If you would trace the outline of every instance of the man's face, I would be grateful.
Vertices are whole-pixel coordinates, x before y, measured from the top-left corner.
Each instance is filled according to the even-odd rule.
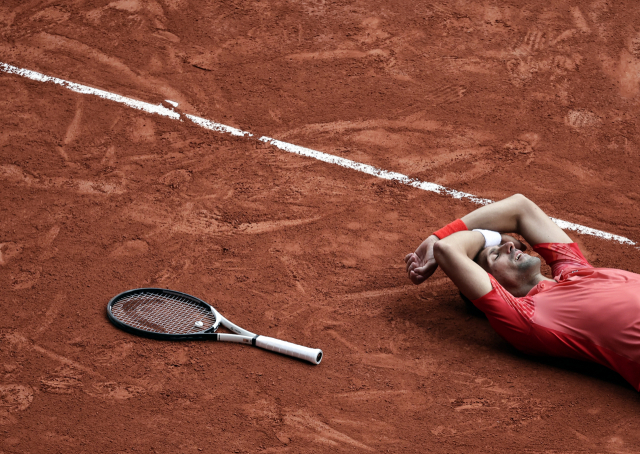
[[[480,254],[478,258],[478,262],[483,269],[494,276],[498,281],[502,285],[506,288],[513,287],[518,287],[524,283],[528,282],[534,276],[540,272],[540,259],[529,255],[517,249],[510,241],[500,246],[490,247],[484,249]]]

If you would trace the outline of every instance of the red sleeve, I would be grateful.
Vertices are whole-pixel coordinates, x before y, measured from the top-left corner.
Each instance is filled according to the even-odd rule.
[[[485,313],[491,325],[498,334],[517,348],[526,352],[535,353],[529,334],[531,329],[530,321],[534,313],[534,306],[533,299],[529,297],[517,298],[512,295],[497,282],[493,276],[489,274],[491,282],[493,288],[490,292],[478,299],[472,301],[476,307]]]
[[[559,277],[562,272],[568,269],[583,268],[593,268],[588,262],[581,252],[577,243],[542,243],[537,245],[533,246],[534,251],[540,255],[551,268],[554,278]]]

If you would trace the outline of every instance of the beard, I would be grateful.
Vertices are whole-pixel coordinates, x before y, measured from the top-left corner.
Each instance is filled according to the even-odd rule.
[[[528,256],[524,257],[523,255],[523,259],[517,262],[516,263],[516,268],[519,272],[523,272],[528,271],[535,267],[538,271],[541,265],[541,261],[538,257]]]
[[[522,257],[520,261],[516,262],[516,273],[517,277],[514,283],[523,284],[530,282],[534,277],[540,273],[541,261],[538,257],[528,256],[526,258]]]

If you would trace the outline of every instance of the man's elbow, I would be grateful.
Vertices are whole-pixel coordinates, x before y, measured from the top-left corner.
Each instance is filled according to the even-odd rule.
[[[522,194],[518,193],[508,197],[514,202],[523,205],[527,205],[533,203],[525,196]]]
[[[522,194],[515,194],[509,198],[517,209],[517,213],[521,216],[529,214],[533,212],[538,209],[537,205],[532,201]]]
[[[534,202],[529,199],[524,195],[519,193],[510,197],[513,201],[519,205],[520,207],[525,208],[537,207],[537,206]]]

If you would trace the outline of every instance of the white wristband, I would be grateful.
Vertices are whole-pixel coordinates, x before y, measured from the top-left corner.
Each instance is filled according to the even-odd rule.
[[[499,232],[487,230],[479,229],[473,229],[474,232],[480,232],[484,236],[485,240],[484,248],[496,246],[500,245],[501,241],[501,235]]]

